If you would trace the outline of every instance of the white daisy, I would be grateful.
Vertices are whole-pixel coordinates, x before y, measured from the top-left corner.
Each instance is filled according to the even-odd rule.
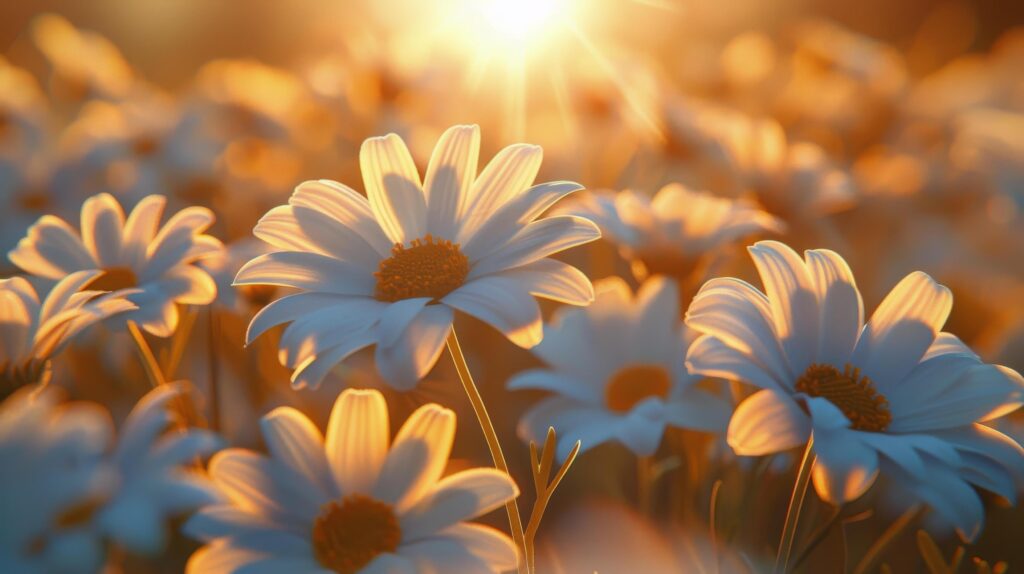
[[[216,502],[219,498],[213,484],[198,472],[189,469],[190,464],[218,449],[219,439],[210,432],[198,429],[168,429],[175,422],[170,403],[186,391],[181,382],[161,386],[149,392],[131,411],[120,430],[120,438],[110,460],[118,476],[118,485],[112,496],[98,512],[95,521],[98,531],[132,552],[139,554],[156,554],[165,547],[168,535],[166,527],[169,518],[196,510],[200,507]]]
[[[631,191],[594,193],[575,199],[560,210],[592,219],[601,229],[603,236],[618,244],[623,257],[634,262],[639,277],[658,274],[684,279],[689,277],[723,246],[759,233],[782,233],[786,227],[779,219],[745,202],[718,197],[710,193],[693,191],[679,184],[671,184],[664,187],[652,197]]]
[[[213,222],[213,212],[201,207],[189,207],[173,215],[163,227],[158,226],[167,198],[155,195],[142,199],[127,218],[118,202],[111,195],[104,193],[91,198],[82,205],[80,234],[64,221],[49,215],[41,217],[9,255],[11,261],[26,272],[43,278],[56,280],[79,270],[100,270],[104,273],[91,284],[90,288],[114,291],[132,289],[126,298],[138,306],[137,310],[121,315],[121,319],[134,321],[151,334],[162,337],[171,336],[177,325],[179,313],[175,303],[201,305],[209,304],[216,296],[216,287],[211,277],[194,263],[201,258],[218,252],[223,248],[217,239],[203,233]]]
[[[865,325],[863,318],[863,304],[850,269],[842,258],[829,250],[808,250],[803,258],[779,242],[760,242],[749,249],[766,288],[764,293],[740,280],[724,277],[707,282],[687,312],[687,324],[704,334],[688,349],[687,364],[693,373],[739,379],[762,389],[740,403],[729,425],[728,441],[739,455],[760,455],[785,450],[807,442],[813,431],[816,460],[812,477],[821,498],[839,505],[863,495],[881,472],[909,489],[966,537],[975,536],[983,520],[983,504],[971,485],[980,486],[1013,501],[1024,476],[1024,450],[1011,440],[981,423],[1011,412],[1024,402],[1024,379],[1009,368],[984,363],[955,336],[940,331],[953,305],[950,291],[920,271],[908,275],[891,291]]]
[[[382,395],[376,391],[347,390],[338,397],[327,427],[326,439],[308,418],[288,407],[277,408],[263,419],[262,427],[270,457],[239,449],[222,450],[211,462],[210,473],[227,500],[198,512],[186,525],[186,533],[211,543],[191,558],[187,570],[190,574],[261,571],[364,573],[393,572],[501,572],[517,567],[516,548],[507,536],[489,527],[462,522],[493,510],[519,495],[515,484],[504,472],[480,468],[463,471],[442,479],[456,428],[454,412],[434,404],[425,405],[410,416],[389,447],[388,410]]]
[[[103,291],[81,290],[100,275],[100,271],[81,271],[70,274],[55,285],[41,302],[35,289],[26,279],[19,277],[0,280],[0,393],[6,394],[23,385],[42,382],[45,378],[49,360],[61,351],[75,336],[88,327],[113,315],[136,309],[134,304],[118,295],[99,296]]]
[[[84,404],[58,405],[57,393],[50,388],[38,393],[23,389],[0,404],[0,517],[0,563],[5,571],[21,574],[64,574],[97,572],[104,561],[104,552],[87,523],[95,504],[107,496],[114,486],[116,480],[103,463],[103,454],[111,441],[111,427],[108,415],[98,405]]]
[[[274,325],[291,321],[281,340],[281,362],[293,369],[292,382],[297,387],[316,386],[333,366],[360,348],[375,345],[378,370],[394,387],[409,389],[432,368],[443,348],[457,309],[491,324],[518,345],[528,349],[540,341],[543,327],[535,295],[573,304],[586,304],[593,298],[591,282],[577,269],[546,256],[600,237],[597,226],[574,215],[536,219],[562,196],[582,188],[573,182],[555,182],[530,187],[541,164],[542,151],[538,146],[516,145],[505,148],[476,176],[480,135],[477,126],[456,126],[445,132],[434,151],[423,185],[405,143],[394,134],[365,141],[359,154],[368,199],[342,184],[326,181],[301,183],[286,205],[271,210],[258,224],[254,234],[282,251],[258,257],[240,269],[235,285],[271,284],[296,288],[302,292],[279,299],[254,316],[247,337],[249,342]]]
[[[609,278],[598,282],[596,299],[590,307],[559,309],[554,322],[546,326],[544,339],[533,351],[551,368],[530,370],[513,377],[508,384],[509,389],[538,389],[552,391],[557,395],[543,401],[524,415],[519,430],[523,438],[541,443],[551,425],[557,430],[559,458],[566,456],[578,439],[584,450],[609,441],[619,441],[639,456],[653,455],[667,426],[724,432],[730,413],[728,402],[696,386],[702,378],[689,375],[684,362],[685,352],[692,336],[680,319],[678,289],[673,281],[658,277],[647,281],[634,298],[628,286],[620,278]]]

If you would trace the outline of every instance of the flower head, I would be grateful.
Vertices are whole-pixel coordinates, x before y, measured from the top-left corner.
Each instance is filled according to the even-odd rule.
[[[169,429],[176,420],[170,403],[187,391],[182,383],[169,383],[151,391],[135,405],[120,429],[120,437],[109,461],[118,478],[117,487],[98,512],[95,523],[99,532],[136,554],[157,554],[165,547],[168,535],[166,526],[169,518],[187,513],[218,500],[217,491],[205,476],[187,468],[195,461],[210,454],[220,446],[219,438],[208,431],[196,429]]]
[[[114,488],[117,480],[104,463],[103,455],[113,437],[109,417],[99,406],[84,403],[59,406],[56,391],[48,388],[38,393],[23,388],[0,404],[0,515],[8,518],[0,522],[0,561],[6,571],[32,573],[56,572],[67,573],[86,573],[99,571],[104,554],[87,524],[93,510]]]
[[[81,290],[100,275],[100,271],[82,271],[72,273],[57,283],[41,302],[34,287],[24,278],[16,277],[0,280],[0,374],[0,393],[6,394],[22,385],[41,382],[49,360],[58,353],[79,333],[93,324],[114,315],[136,309],[135,305],[118,294],[102,295],[103,291]]]
[[[346,390],[337,398],[325,436],[304,415],[288,407],[278,408],[263,419],[262,430],[270,452],[269,457],[234,448],[215,455],[209,471],[225,497],[224,503],[204,508],[185,525],[187,533],[210,543],[191,558],[187,571],[196,574],[268,567],[294,572],[334,572],[343,573],[396,571],[499,572],[516,567],[516,550],[508,537],[488,527],[462,522],[495,509],[519,494],[510,476],[493,469],[470,469],[442,478],[456,429],[454,412],[434,404],[425,405],[411,415],[391,442],[387,406],[378,391]]]
[[[477,175],[480,133],[476,126],[456,126],[446,131],[434,151],[423,184],[404,141],[394,134],[365,141],[360,158],[368,199],[342,184],[327,181],[301,183],[286,206],[276,207],[263,217],[253,233],[281,251],[255,258],[239,271],[235,285],[280,285],[302,291],[274,301],[254,317],[247,336],[250,341],[278,323],[291,322],[281,338],[281,361],[293,370],[292,381],[295,386],[316,386],[333,366],[357,350],[375,344],[378,370],[394,387],[409,389],[433,367],[443,347],[457,309],[493,325],[517,345],[528,348],[540,341],[543,327],[535,295],[573,304],[586,304],[593,298],[590,282],[578,269],[546,257],[600,236],[592,222],[572,215],[536,219],[563,196],[581,188],[573,182],[555,182],[530,187],[542,162],[540,147],[520,144],[505,148]]]
[[[81,232],[76,231],[61,219],[48,215],[39,219],[9,255],[10,260],[26,272],[43,278],[57,280],[68,274],[83,270],[102,271],[88,286],[92,288],[122,293],[139,308],[120,317],[127,321],[134,321],[153,335],[165,337],[173,333],[179,320],[176,303],[203,305],[212,301],[216,294],[216,287],[210,276],[194,264],[198,259],[220,251],[222,247],[217,239],[203,233],[213,222],[213,214],[204,207],[189,207],[177,213],[163,226],[158,225],[167,199],[156,194],[142,199],[127,218],[114,196],[103,193],[88,199],[81,209]]]
[[[812,477],[821,498],[839,505],[863,495],[881,472],[905,486],[967,537],[975,535],[983,519],[983,505],[972,484],[1013,500],[1024,477],[1024,450],[1012,440],[980,423],[1000,417],[1024,404],[1024,378],[1009,368],[984,363],[955,336],[941,331],[952,306],[952,293],[920,271],[908,275],[886,297],[866,324],[863,319],[863,303],[850,269],[840,256],[828,250],[807,250],[804,260],[786,245],[776,242],[760,242],[749,249],[766,288],[763,293],[740,279],[722,278],[709,281],[695,298],[687,314],[687,324],[703,334],[688,350],[687,364],[694,373],[742,380],[762,389],[740,403],[729,425],[728,441],[739,455],[758,455],[782,451],[806,442],[813,432],[816,461]]]
[[[680,319],[677,287],[673,281],[658,277],[646,281],[635,298],[621,278],[610,278],[598,282],[596,300],[587,308],[561,308],[552,324],[545,326],[545,338],[533,351],[550,366],[524,372],[509,380],[509,389],[531,388],[552,391],[557,395],[546,399],[527,413],[520,423],[520,435],[541,443],[550,425],[557,429],[559,457],[564,457],[579,439],[584,450],[609,441],[620,441],[638,455],[650,455],[657,449],[667,426],[713,431],[724,431],[731,409],[726,401],[696,386],[701,378],[689,375],[684,363],[685,351],[693,336]]]
[[[642,275],[659,274],[685,279],[710,255],[725,245],[759,233],[780,233],[786,228],[780,220],[752,205],[739,201],[718,197],[707,192],[692,191],[679,184],[672,184],[662,188],[653,198],[628,190],[617,193],[608,192],[591,194],[566,204],[561,210],[592,219],[601,229],[603,236],[618,244],[624,257],[642,265]]]

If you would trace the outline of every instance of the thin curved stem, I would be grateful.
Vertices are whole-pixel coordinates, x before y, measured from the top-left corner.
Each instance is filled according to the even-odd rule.
[[[653,506],[653,489],[655,478],[654,460],[652,456],[639,456],[637,459],[637,501],[638,507],[643,515],[647,517],[651,517]]]
[[[811,476],[811,472],[815,459],[813,452],[813,434],[809,439],[798,471],[787,512],[774,570],[774,574],[780,574],[787,571],[788,565],[803,504]]]
[[[471,403],[482,431],[486,440],[495,468],[509,475],[509,470],[496,433],[482,398],[469,370],[453,327],[447,338],[447,347],[455,365],[461,382]],[[509,517],[510,527],[513,540],[520,554],[520,562],[518,570],[520,574],[530,574],[530,571],[521,516],[516,500],[510,500],[505,506]]]

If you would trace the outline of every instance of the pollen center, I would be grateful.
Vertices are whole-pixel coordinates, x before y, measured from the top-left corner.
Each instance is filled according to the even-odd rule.
[[[401,531],[398,520],[390,505],[361,494],[350,494],[339,502],[331,502],[323,506],[320,514],[313,525],[312,540],[314,553],[321,566],[339,574],[351,574],[359,571],[380,554],[391,553],[397,549],[401,540]]]
[[[872,381],[867,376],[861,376],[859,370],[847,364],[841,372],[831,365],[821,364],[811,364],[796,383],[795,389],[810,396],[825,398],[837,407],[852,422],[852,427],[858,430],[874,432],[883,432],[892,421],[887,399],[877,391]]]
[[[663,399],[667,398],[671,385],[671,379],[667,371],[662,366],[639,364],[625,367],[614,374],[610,379],[605,389],[605,396],[607,407],[611,410],[617,412],[627,412],[640,402],[649,397],[655,396]]]
[[[115,291],[130,288],[137,286],[137,278],[133,270],[127,267],[115,267],[103,270],[103,273],[88,284],[88,288],[93,290],[110,291]]]
[[[430,297],[435,300],[443,297],[463,284],[469,272],[469,260],[459,249],[459,245],[447,240],[437,239],[428,233],[424,238],[413,240],[408,248],[398,243],[393,248],[391,257],[381,261],[378,270],[375,274],[376,280],[375,296],[380,301],[393,302],[409,298]]]

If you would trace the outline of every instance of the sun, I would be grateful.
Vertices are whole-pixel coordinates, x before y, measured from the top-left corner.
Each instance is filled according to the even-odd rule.
[[[562,15],[564,4],[558,0],[487,0],[479,3],[474,2],[490,32],[505,43],[520,44],[534,40],[548,32]]]

